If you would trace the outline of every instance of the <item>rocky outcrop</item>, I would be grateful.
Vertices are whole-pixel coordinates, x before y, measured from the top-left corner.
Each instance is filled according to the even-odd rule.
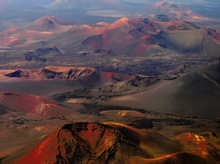
[[[61,80],[66,79],[73,80],[77,79],[91,75],[96,72],[96,70],[92,68],[84,67],[71,67],[53,66],[48,66],[42,69],[30,70],[18,70],[5,74],[5,76],[10,77],[20,78],[24,79],[37,80],[41,80],[54,79]]]
[[[60,67],[48,66],[43,69],[42,72],[48,80],[49,79],[71,79],[69,80],[79,79],[77,78],[88,76],[95,72],[95,69],[91,68],[83,67]]]
[[[127,82],[127,85],[134,87],[146,87],[150,85],[151,85],[157,81],[158,81],[158,78],[156,77],[151,77],[140,75],[136,75],[132,76]]]

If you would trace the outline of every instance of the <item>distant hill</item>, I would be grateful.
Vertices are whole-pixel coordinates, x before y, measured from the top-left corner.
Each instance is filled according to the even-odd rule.
[[[40,18],[35,21],[31,24],[32,27],[38,29],[38,28],[41,29],[45,29],[50,30],[54,29],[59,28],[59,26],[65,25],[69,25],[70,23],[67,21],[63,19],[55,17],[56,16],[44,16]]]
[[[59,18],[52,16],[43,16],[26,26],[18,27],[11,27],[1,32],[0,33],[0,37],[1,41],[0,42],[0,46],[7,47],[13,47],[27,49],[31,49],[34,47],[40,47],[44,46],[41,43],[49,40],[64,32],[65,32],[71,29],[73,27],[68,22],[60,18]]]
[[[119,54],[125,55],[136,56],[150,56],[161,53],[166,52],[170,53],[174,52],[182,54],[198,54],[209,55],[213,56],[217,55],[220,49],[217,32],[213,32],[212,36],[208,29],[200,29],[196,26],[190,23],[182,21],[173,20],[165,21],[167,22],[145,19],[130,19],[125,17],[107,26],[100,34],[93,36],[89,37],[81,43],[85,46],[86,45],[91,47],[94,49],[104,48],[105,49],[109,49]]]
[[[102,50],[112,52],[111,55],[118,56],[150,57],[154,58],[159,56],[163,58],[170,58],[169,54],[176,54],[183,57],[189,56],[218,57],[218,52],[220,52],[220,34],[219,30],[207,28],[201,28],[187,21],[172,19],[165,17],[156,17],[156,19],[138,18],[132,18],[124,17],[110,24],[104,23],[99,23],[90,25],[84,24],[81,25],[71,24],[64,20],[53,16],[43,16],[27,26],[23,28],[19,27],[13,27],[1,32],[0,33],[0,46],[4,48],[5,47],[13,49],[22,49],[29,50],[38,49],[44,47],[56,47],[64,54],[67,52],[78,54],[78,58],[82,54],[87,55],[89,60],[89,54],[93,54]]]
[[[169,16],[171,18],[195,22],[198,21],[203,21],[212,20],[193,11],[186,6],[184,5],[171,2],[156,2],[147,5],[142,9],[136,12],[136,15],[140,17],[146,17],[152,15],[161,15],[161,14]]]
[[[4,29],[10,26],[11,23],[14,26],[18,26],[27,23],[45,15],[55,15],[71,22],[83,24],[94,23],[101,21],[105,21],[111,23],[121,17],[131,17],[135,18],[142,17],[148,17],[153,14],[154,15],[158,15],[165,14],[173,18],[183,19],[188,21],[205,22],[203,25],[207,27],[207,25],[219,25],[218,17],[219,13],[218,8],[219,4],[216,0],[210,1],[197,1],[197,2],[186,0],[187,1],[179,0],[175,0],[171,2],[164,2],[160,0],[139,0],[135,1],[127,0],[116,0],[112,1],[106,0],[96,0],[92,1],[84,0],[79,1],[75,0],[49,0],[29,1],[25,0],[21,1],[17,0],[11,1],[2,1],[0,9],[0,19],[2,22],[0,29]],[[211,18],[216,18],[210,20]]]

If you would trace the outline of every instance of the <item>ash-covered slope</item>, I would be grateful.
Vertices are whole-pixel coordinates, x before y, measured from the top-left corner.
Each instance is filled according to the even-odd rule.
[[[193,115],[211,118],[220,118],[220,110],[219,112],[220,104],[220,78],[219,63],[216,62],[187,74],[176,79],[171,81],[165,81],[160,84],[159,85],[141,93],[136,94],[132,95],[127,95],[123,97],[116,97],[112,99],[111,104],[125,106],[136,107],[146,109],[150,109],[156,111],[171,113],[176,113],[186,115]]]
[[[104,26],[100,26],[96,25],[92,26],[84,24],[82,25],[75,25],[69,30],[63,33],[57,37],[48,42],[51,43],[59,46],[59,47],[64,49],[68,51],[73,51],[79,48],[80,47],[80,43],[87,38],[94,35],[97,35],[99,32],[105,25]]]
[[[30,150],[22,151],[14,156],[8,157],[2,160],[2,163],[13,162],[18,164],[29,163],[37,164],[46,163],[52,164],[55,163],[98,163],[115,163],[128,164],[153,163],[157,164],[168,163],[182,163],[186,162],[193,163],[201,163],[216,162],[212,158],[207,158],[208,154],[207,149],[202,149],[207,153],[200,156],[196,153],[190,152],[183,147],[189,144],[184,144],[185,140],[187,143],[187,138],[178,136],[176,140],[181,140],[181,143],[178,141],[171,140],[153,131],[141,130],[122,124],[110,122],[102,124],[96,123],[78,122],[80,123],[67,124],[62,127],[42,141],[41,143]],[[188,134],[197,139],[196,141],[192,141],[191,146],[198,150],[200,146],[196,145],[196,142],[205,142],[203,141],[197,141],[201,138],[206,141],[206,145],[211,142],[205,137],[194,134]]]

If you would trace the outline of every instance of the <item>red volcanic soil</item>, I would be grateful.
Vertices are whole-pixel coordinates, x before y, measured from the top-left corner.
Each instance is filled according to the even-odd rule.
[[[101,33],[95,36],[92,36],[88,38],[82,42],[83,45],[87,45],[91,47],[96,49],[100,48],[109,49],[113,50],[113,51],[125,54],[134,54],[141,55],[148,46],[146,41],[141,39],[143,36],[147,36],[150,35],[158,30],[148,19],[130,19],[125,17],[107,26],[104,29]]]
[[[6,159],[4,162],[13,162],[18,164],[29,163],[35,164],[52,163],[103,163],[113,163],[132,164],[153,163],[157,164],[168,163],[183,163],[187,161],[189,163],[207,163],[206,159],[200,157],[196,155],[185,152],[183,147],[175,141],[170,140],[163,136],[155,132],[137,129],[126,125],[115,123],[105,123],[105,124],[81,122],[82,123],[74,123],[65,125],[52,134],[37,146],[29,151],[23,152],[20,156],[11,158]]]
[[[51,135],[44,141],[35,148],[29,152],[27,156],[20,158],[16,163],[20,164],[27,163],[39,164],[44,163],[85,163],[97,160],[97,159],[101,160],[103,158],[110,157],[111,155],[110,151],[111,147],[115,144],[117,136],[116,135],[116,131],[112,128],[108,126],[94,123],[89,124],[87,123],[78,123],[74,124],[68,124],[64,126]]]
[[[190,153],[204,157],[204,158],[207,157],[208,153],[208,140],[204,137],[200,135],[189,133],[185,133],[181,135],[176,137],[176,139],[180,141],[186,148]]]
[[[69,109],[62,107],[58,105],[53,101],[42,97],[24,94],[20,94],[11,92],[3,92],[5,93],[0,93],[0,105],[4,107],[6,113],[11,112],[21,112],[26,114],[31,115],[42,117],[55,117],[66,116],[70,114],[71,114],[75,113]]]
[[[115,54],[137,56],[150,55],[154,54],[156,49],[164,47],[167,49],[171,50],[175,47],[178,51],[182,51],[182,46],[185,48],[184,45],[188,42],[184,40],[186,36],[181,36],[185,33],[187,33],[191,36],[202,37],[202,33],[199,33],[200,28],[193,24],[185,21],[179,20],[170,20],[165,22],[140,18],[133,19],[125,17],[111,24],[106,26],[99,34],[91,36],[84,40],[81,44],[84,46],[88,46],[94,49],[108,49],[117,53]],[[199,44],[203,44],[197,39],[196,41],[192,41],[192,44],[190,44],[190,48],[194,46],[194,42]],[[166,36],[162,36],[167,33],[172,34],[172,39]],[[219,36],[216,33],[216,38]],[[198,33],[194,33],[195,30]],[[198,48],[197,44],[195,47]],[[189,49],[188,46],[186,49]]]
[[[132,28],[137,29],[139,28],[141,31],[142,32],[146,33],[155,32],[157,31],[157,29],[148,19],[144,19],[140,18],[132,19],[125,17],[122,18],[111,24],[107,26],[105,30],[102,32],[105,32],[113,30],[131,30]]]
[[[102,76],[103,77],[103,81],[122,81],[126,80],[131,76],[127,75],[118,73],[110,72],[104,72]]]
[[[89,148],[89,151],[92,153],[93,157],[98,157],[107,150],[111,147],[112,147],[116,140],[115,130],[111,128],[103,126],[104,125],[94,124],[89,124],[85,126],[87,127],[75,127],[73,130],[77,132],[76,137],[80,141],[82,141],[82,145],[85,147]]]

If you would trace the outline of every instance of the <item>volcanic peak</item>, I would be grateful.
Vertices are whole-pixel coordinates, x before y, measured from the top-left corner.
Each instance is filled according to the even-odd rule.
[[[187,153],[178,153],[184,151],[179,148],[179,144],[175,143],[159,134],[152,131],[147,131],[138,129],[122,124],[110,122],[102,124],[98,123],[78,122],[77,123],[67,124],[60,128],[37,146],[21,157],[15,162],[19,164],[26,163],[64,163],[121,163],[125,164],[140,163],[167,163],[172,162],[178,163],[186,159],[190,162],[198,161],[206,164],[206,160],[198,156]],[[151,155],[152,152],[158,155]]]
[[[99,163],[110,160],[112,157],[112,153],[116,153],[112,150],[116,142],[117,137],[116,132],[114,129],[106,125],[95,123],[87,123],[83,122],[81,123],[69,124],[65,125],[59,129],[45,140],[38,146],[31,151],[28,155],[21,159],[18,163],[29,163],[30,161],[34,161],[34,163],[43,163],[41,162],[50,163],[84,163],[95,162]]]
[[[40,18],[33,22],[32,26],[36,28],[40,28],[53,29],[58,28],[60,26],[69,25],[69,22],[66,21],[60,18],[58,18],[54,16],[46,16],[48,15],[44,16]]]
[[[170,6],[175,7],[176,5],[172,2],[166,2],[162,1],[160,2],[156,2],[155,5],[161,7],[165,7]]]
[[[129,21],[130,19],[126,17],[124,17],[120,19],[113,23],[108,26],[107,27],[108,30],[119,29],[117,28],[123,27],[129,25]]]

